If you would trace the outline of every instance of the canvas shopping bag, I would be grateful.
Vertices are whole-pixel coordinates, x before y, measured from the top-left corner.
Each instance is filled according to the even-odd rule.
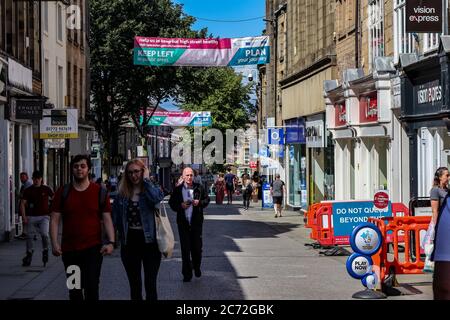
[[[164,203],[162,201],[159,206],[155,207],[156,236],[157,240],[158,247],[160,251],[164,256],[166,258],[170,258],[172,255],[174,247],[174,235],[171,226]]]

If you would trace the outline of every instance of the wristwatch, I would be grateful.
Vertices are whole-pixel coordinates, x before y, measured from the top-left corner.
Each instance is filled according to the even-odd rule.
[[[110,244],[114,246],[115,246],[115,242],[113,241],[107,241],[106,240],[105,245],[110,245]]]

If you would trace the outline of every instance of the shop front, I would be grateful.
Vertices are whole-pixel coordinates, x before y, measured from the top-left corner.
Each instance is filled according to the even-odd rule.
[[[307,161],[306,154],[305,123],[303,118],[284,120],[285,130],[285,145],[286,151],[285,164],[287,176],[285,182],[287,186],[287,195],[286,204],[293,208],[305,208],[307,205],[307,173],[306,166]]]
[[[401,120],[406,128],[410,143],[410,192],[411,198],[420,197],[429,197],[429,193],[432,186],[435,170],[441,166],[450,167],[450,111],[449,107],[450,99],[450,91],[448,77],[450,66],[450,36],[442,36],[440,48],[438,54],[421,59],[409,56],[403,56],[401,68]]]
[[[374,72],[364,77],[362,69],[350,69],[345,71],[342,85],[338,86],[336,82],[330,81],[326,83],[326,97],[328,110],[327,119],[328,129],[332,132],[335,143],[336,185],[336,200],[363,200],[372,199],[374,194],[379,190],[385,190],[390,193],[394,186],[393,176],[399,173],[393,171],[393,161],[400,157],[401,149],[397,149],[396,154],[392,152],[393,141],[392,128],[395,118],[392,112],[391,77],[396,71],[388,56],[375,59]]]
[[[307,160],[308,192],[309,197],[308,202],[310,204],[316,203],[325,200],[333,200],[335,191],[334,186],[334,148],[330,132],[325,129],[325,113],[323,113],[306,117],[306,146]]]

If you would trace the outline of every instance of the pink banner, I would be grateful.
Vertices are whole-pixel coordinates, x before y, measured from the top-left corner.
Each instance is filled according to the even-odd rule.
[[[135,39],[135,47],[146,48],[169,48],[192,49],[231,49],[231,38],[217,39],[213,38],[207,39],[195,39],[173,38],[140,37],[136,36]]]

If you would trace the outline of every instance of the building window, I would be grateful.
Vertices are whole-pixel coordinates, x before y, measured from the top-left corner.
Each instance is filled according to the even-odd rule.
[[[83,69],[80,68],[79,73],[80,71],[79,75],[80,81],[79,80],[80,85],[80,89],[79,92],[80,92],[79,96],[80,96],[79,100],[80,106],[80,117],[84,118],[84,112],[83,114],[84,106],[84,95],[83,97],[84,90],[83,86],[84,84],[83,73]]]
[[[369,31],[369,69],[372,69],[373,62],[376,57],[384,56],[384,17],[383,0],[371,0],[368,7],[369,13],[369,19],[368,23]]]
[[[50,60],[46,59],[44,61],[44,96],[49,97],[49,61]]]
[[[58,83],[57,84],[58,89],[57,98],[57,108],[62,108],[63,106],[63,85],[64,87],[63,78],[63,67],[62,67],[58,65],[57,68],[58,71],[57,76]]]
[[[428,34],[424,34],[423,47],[423,52],[425,52],[433,50],[438,48],[439,44],[440,34],[438,33],[426,33]]]
[[[249,164],[250,155],[250,151],[249,148],[245,148],[244,159],[244,164]]]
[[[414,53],[414,34],[410,33],[406,33],[406,21],[405,19],[406,15],[405,6],[406,0],[395,0],[394,3],[394,58],[395,62],[398,62],[399,55],[405,53]]]
[[[62,6],[58,4],[56,7],[56,11],[57,17],[56,21],[57,25],[57,37],[58,41],[63,41],[63,17]]]
[[[48,20],[49,22],[48,15],[48,2],[44,1],[43,3],[42,1],[43,9],[43,28],[45,32],[48,32]]]

